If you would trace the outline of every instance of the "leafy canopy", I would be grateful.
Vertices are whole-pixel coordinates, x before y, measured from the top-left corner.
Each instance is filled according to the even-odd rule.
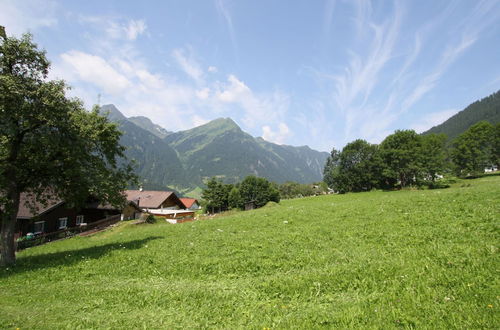
[[[121,135],[115,124],[110,123],[95,109],[90,112],[85,110],[80,100],[66,97],[66,92],[68,88],[62,80],[47,80],[50,66],[44,51],[39,50],[28,33],[19,38],[11,37],[4,38],[0,45],[0,197],[0,218],[2,222],[2,263],[13,263],[13,234],[19,203],[19,197],[21,192],[31,192],[43,201],[43,196],[48,194],[57,195],[69,204],[78,205],[91,195],[103,201],[120,206],[124,201],[121,191],[125,188],[128,182],[136,179],[131,167],[123,158],[124,148],[118,143]]]

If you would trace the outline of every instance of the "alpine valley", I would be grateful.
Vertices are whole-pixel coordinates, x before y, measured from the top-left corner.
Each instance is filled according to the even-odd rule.
[[[275,144],[252,136],[245,132],[230,118],[220,118],[186,131],[170,132],[155,124],[145,117],[126,117],[112,104],[101,106],[101,112],[108,115],[109,120],[118,123],[123,135],[120,142],[126,147],[126,156],[135,162],[136,173],[139,177],[142,185],[147,189],[173,189],[181,193],[195,197],[199,195],[206,179],[215,176],[227,183],[235,183],[250,175],[256,175],[278,183],[293,181],[301,183],[309,183],[321,181],[323,168],[329,153],[313,150],[307,146],[298,147]]]

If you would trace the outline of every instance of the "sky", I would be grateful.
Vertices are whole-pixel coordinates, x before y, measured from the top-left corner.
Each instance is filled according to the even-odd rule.
[[[30,31],[39,47],[45,49],[52,64],[49,78],[66,80],[71,87],[69,95],[81,98],[89,109],[95,104],[115,104],[125,116],[145,116],[170,131],[186,130],[220,117],[230,117],[248,133],[279,144],[306,145],[321,151],[331,151],[359,138],[378,144],[397,129],[411,129],[422,132],[442,122],[468,105],[500,89],[500,0],[410,0],[406,1],[306,0],[165,0],[161,1],[89,0],[0,0],[0,24],[6,27],[7,34],[17,36]]]

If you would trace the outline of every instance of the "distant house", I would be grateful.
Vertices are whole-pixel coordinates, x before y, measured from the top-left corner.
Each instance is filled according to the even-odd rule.
[[[194,211],[185,209],[186,207],[173,191],[152,191],[139,189],[141,190],[126,190],[125,194],[128,201],[132,201],[147,212],[154,215],[163,217],[172,223],[176,223],[194,219]]]
[[[498,171],[498,167],[496,165],[493,165],[485,167],[484,172],[486,173],[490,173]]]
[[[193,210],[197,210],[201,209],[201,207],[198,202],[197,199],[191,198],[180,198],[181,202],[184,204],[185,208],[186,209]]]
[[[17,216],[16,229],[16,236],[24,236],[30,232],[36,235],[54,232],[68,228],[80,226],[91,223],[121,214],[121,210],[108,205],[104,205],[95,200],[89,200],[82,208],[76,208],[68,206],[66,202],[56,197],[52,196],[48,197],[46,203],[39,202],[33,195],[26,193],[22,193],[20,197],[20,203]]]

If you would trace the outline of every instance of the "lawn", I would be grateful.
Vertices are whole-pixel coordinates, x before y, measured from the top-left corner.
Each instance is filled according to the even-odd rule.
[[[363,193],[315,197],[286,201],[257,210],[237,213],[226,217],[180,224],[134,225],[128,222],[92,236],[78,237],[25,250],[19,253],[17,267],[0,270],[0,328],[12,329],[97,328],[316,328],[320,327],[335,328],[498,328],[500,300],[499,270],[500,176],[488,176],[481,179],[462,181],[447,189]]]

